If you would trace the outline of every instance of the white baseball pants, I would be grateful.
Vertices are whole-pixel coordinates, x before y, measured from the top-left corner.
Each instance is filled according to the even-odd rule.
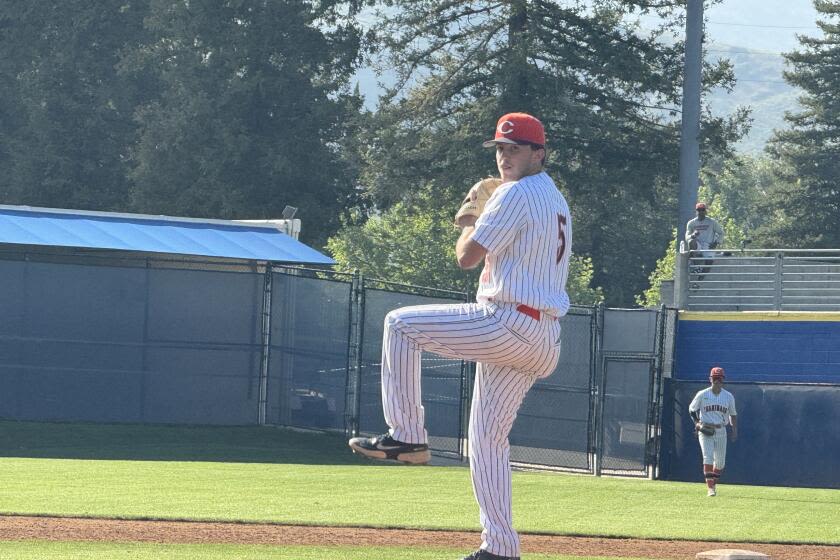
[[[715,434],[710,436],[700,433],[698,436],[703,458],[703,463],[709,465],[713,465],[715,469],[723,470],[725,466],[727,443],[727,432],[726,427],[715,429]]]
[[[478,362],[469,423],[469,454],[473,489],[480,508],[480,519],[483,529],[481,547],[494,554],[505,556],[519,556],[519,538],[512,525],[511,478],[508,436],[526,393],[537,380],[553,373],[560,355],[560,322],[544,315],[538,320],[516,310],[516,304],[475,303],[469,304],[412,306],[398,309],[386,315],[383,342],[382,365],[383,409],[393,439],[410,443],[427,443],[428,436],[424,426],[424,411],[421,400],[420,364],[422,351],[428,351],[444,357]]]

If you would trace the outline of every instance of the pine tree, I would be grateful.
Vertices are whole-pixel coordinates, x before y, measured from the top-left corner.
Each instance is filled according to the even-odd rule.
[[[132,151],[132,209],[142,212],[225,218],[278,218],[286,204],[297,207],[304,224],[300,239],[320,247],[339,226],[342,213],[355,203],[355,175],[341,147],[348,144],[362,99],[349,89],[349,79],[359,64],[363,36],[354,23],[355,2],[253,1],[190,2],[182,0],[152,0],[146,22],[153,39],[126,54],[122,68],[129,75],[145,74],[158,92],[137,109],[138,139]]]
[[[99,210],[123,210],[127,201],[129,188],[126,154],[136,129],[132,118],[138,91],[132,83],[120,76],[117,67],[125,47],[144,41],[143,17],[145,13],[142,3],[119,0],[104,0],[94,3],[78,0],[38,3],[21,0],[9,0],[0,5],[0,164],[4,170],[0,178],[0,193],[3,203]]]
[[[823,33],[821,37],[800,36],[801,49],[785,55],[791,69],[783,75],[789,83],[805,91],[800,100],[803,110],[784,116],[790,127],[776,132],[768,148],[771,154],[780,159],[782,186],[770,193],[767,207],[778,215],[767,231],[768,238],[787,247],[835,248],[840,246],[840,190],[837,185],[840,173],[840,55],[840,3],[836,0],[815,0],[814,5],[820,17],[817,24]]]

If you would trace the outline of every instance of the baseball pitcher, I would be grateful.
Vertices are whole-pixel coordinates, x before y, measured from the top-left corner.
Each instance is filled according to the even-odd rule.
[[[508,436],[525,395],[536,381],[553,373],[560,355],[560,325],[557,319],[566,313],[570,305],[565,289],[571,252],[572,220],[566,200],[543,169],[545,158],[545,132],[541,121],[526,113],[510,113],[499,118],[494,137],[483,144],[494,149],[500,178],[482,180],[472,187],[454,221],[463,229],[455,247],[459,267],[469,269],[484,262],[475,304],[413,306],[398,309],[386,315],[382,357],[382,383],[384,414],[390,431],[374,438],[352,438],[348,444],[357,453],[376,459],[391,459],[407,463],[426,463],[430,458],[421,397],[420,369],[421,352],[429,351],[445,357],[478,362],[469,422],[469,453],[472,482],[483,528],[481,547],[463,560],[518,560],[520,543],[512,522],[511,477]]]

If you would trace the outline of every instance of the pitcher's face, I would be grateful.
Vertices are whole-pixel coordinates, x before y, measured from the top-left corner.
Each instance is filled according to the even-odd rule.
[[[502,143],[496,144],[496,158],[498,170],[503,181],[507,182],[512,181],[516,181],[526,176],[535,174],[540,171],[543,152],[543,149],[534,149],[529,145],[525,145]]]

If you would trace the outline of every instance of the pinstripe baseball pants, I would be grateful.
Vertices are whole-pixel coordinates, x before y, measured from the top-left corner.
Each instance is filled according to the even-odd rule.
[[[496,555],[519,556],[519,539],[512,523],[511,496],[511,477],[508,436],[526,393],[537,380],[552,374],[560,354],[560,322],[547,317],[537,320],[516,310],[516,304],[503,303],[411,306],[398,309],[386,315],[382,359],[382,383],[384,415],[394,440],[411,443],[428,443],[421,394],[420,368],[422,351],[428,351],[444,357],[478,362],[469,423],[469,454],[473,489],[480,508],[483,548]]]
[[[716,429],[715,434],[710,436],[700,433],[698,436],[703,458],[703,463],[714,465],[714,467],[721,470],[725,468],[727,445],[727,431],[726,426]]]

